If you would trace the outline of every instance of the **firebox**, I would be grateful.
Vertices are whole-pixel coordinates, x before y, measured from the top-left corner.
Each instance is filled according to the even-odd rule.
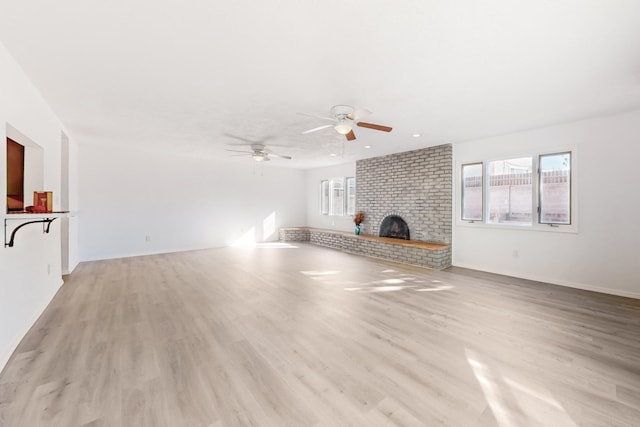
[[[406,240],[410,240],[409,228],[407,224],[401,216],[395,215],[390,215],[384,218],[380,226],[379,235],[381,237],[388,237],[402,239]]]

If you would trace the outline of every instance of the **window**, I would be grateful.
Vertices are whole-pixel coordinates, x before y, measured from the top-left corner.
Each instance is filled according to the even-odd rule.
[[[460,179],[461,194],[460,215],[461,220],[496,225],[528,226],[542,228],[537,224],[554,226],[571,225],[567,230],[576,230],[572,217],[572,211],[574,200],[572,196],[572,151],[566,151],[547,154],[517,157],[499,160],[462,164]]]
[[[549,154],[539,156],[539,205],[538,209],[539,213],[539,222],[542,224],[571,224],[571,152],[565,152],[563,153]]]
[[[328,180],[322,180],[320,184],[320,215],[342,216],[355,214],[356,189],[354,176],[345,178],[335,178]]]
[[[330,201],[329,205],[330,215],[337,216],[343,216],[345,211],[344,183],[343,177],[338,179],[330,179]]]
[[[320,188],[320,210],[321,215],[329,215],[329,180],[322,180]]]
[[[531,178],[532,162],[531,156],[488,162],[487,167],[488,188],[487,199],[488,223],[523,225],[530,225],[532,220],[532,182]]]
[[[346,202],[346,215],[354,215],[355,213],[356,192],[355,179],[354,177],[347,177],[346,180],[346,189],[347,193]]]
[[[483,164],[480,163],[462,165],[462,220],[482,221],[483,217]]]

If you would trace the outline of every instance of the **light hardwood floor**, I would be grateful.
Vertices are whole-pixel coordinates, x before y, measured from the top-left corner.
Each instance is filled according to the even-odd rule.
[[[0,376],[0,425],[4,427],[223,426],[640,426],[640,301],[454,268],[440,272],[379,261],[300,243],[297,247],[229,248],[85,263],[79,266],[20,345]]]

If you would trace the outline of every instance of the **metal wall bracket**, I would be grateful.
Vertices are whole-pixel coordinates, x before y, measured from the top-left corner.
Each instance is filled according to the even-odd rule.
[[[14,247],[14,242],[15,236],[17,231],[23,227],[30,224],[43,223],[43,234],[49,233],[51,223],[57,218],[55,217],[52,218],[45,218],[26,222],[16,227],[11,233],[9,241],[7,243],[7,229],[8,225],[7,221],[12,220],[24,220],[24,218],[4,218],[4,247]]]

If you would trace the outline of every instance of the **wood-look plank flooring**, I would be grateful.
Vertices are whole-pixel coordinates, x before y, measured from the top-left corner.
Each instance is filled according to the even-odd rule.
[[[640,301],[455,268],[435,271],[365,258],[307,244],[292,246],[274,244],[250,249],[228,248],[84,263],[78,267],[19,346],[0,376],[0,427],[231,426],[640,426]]]

